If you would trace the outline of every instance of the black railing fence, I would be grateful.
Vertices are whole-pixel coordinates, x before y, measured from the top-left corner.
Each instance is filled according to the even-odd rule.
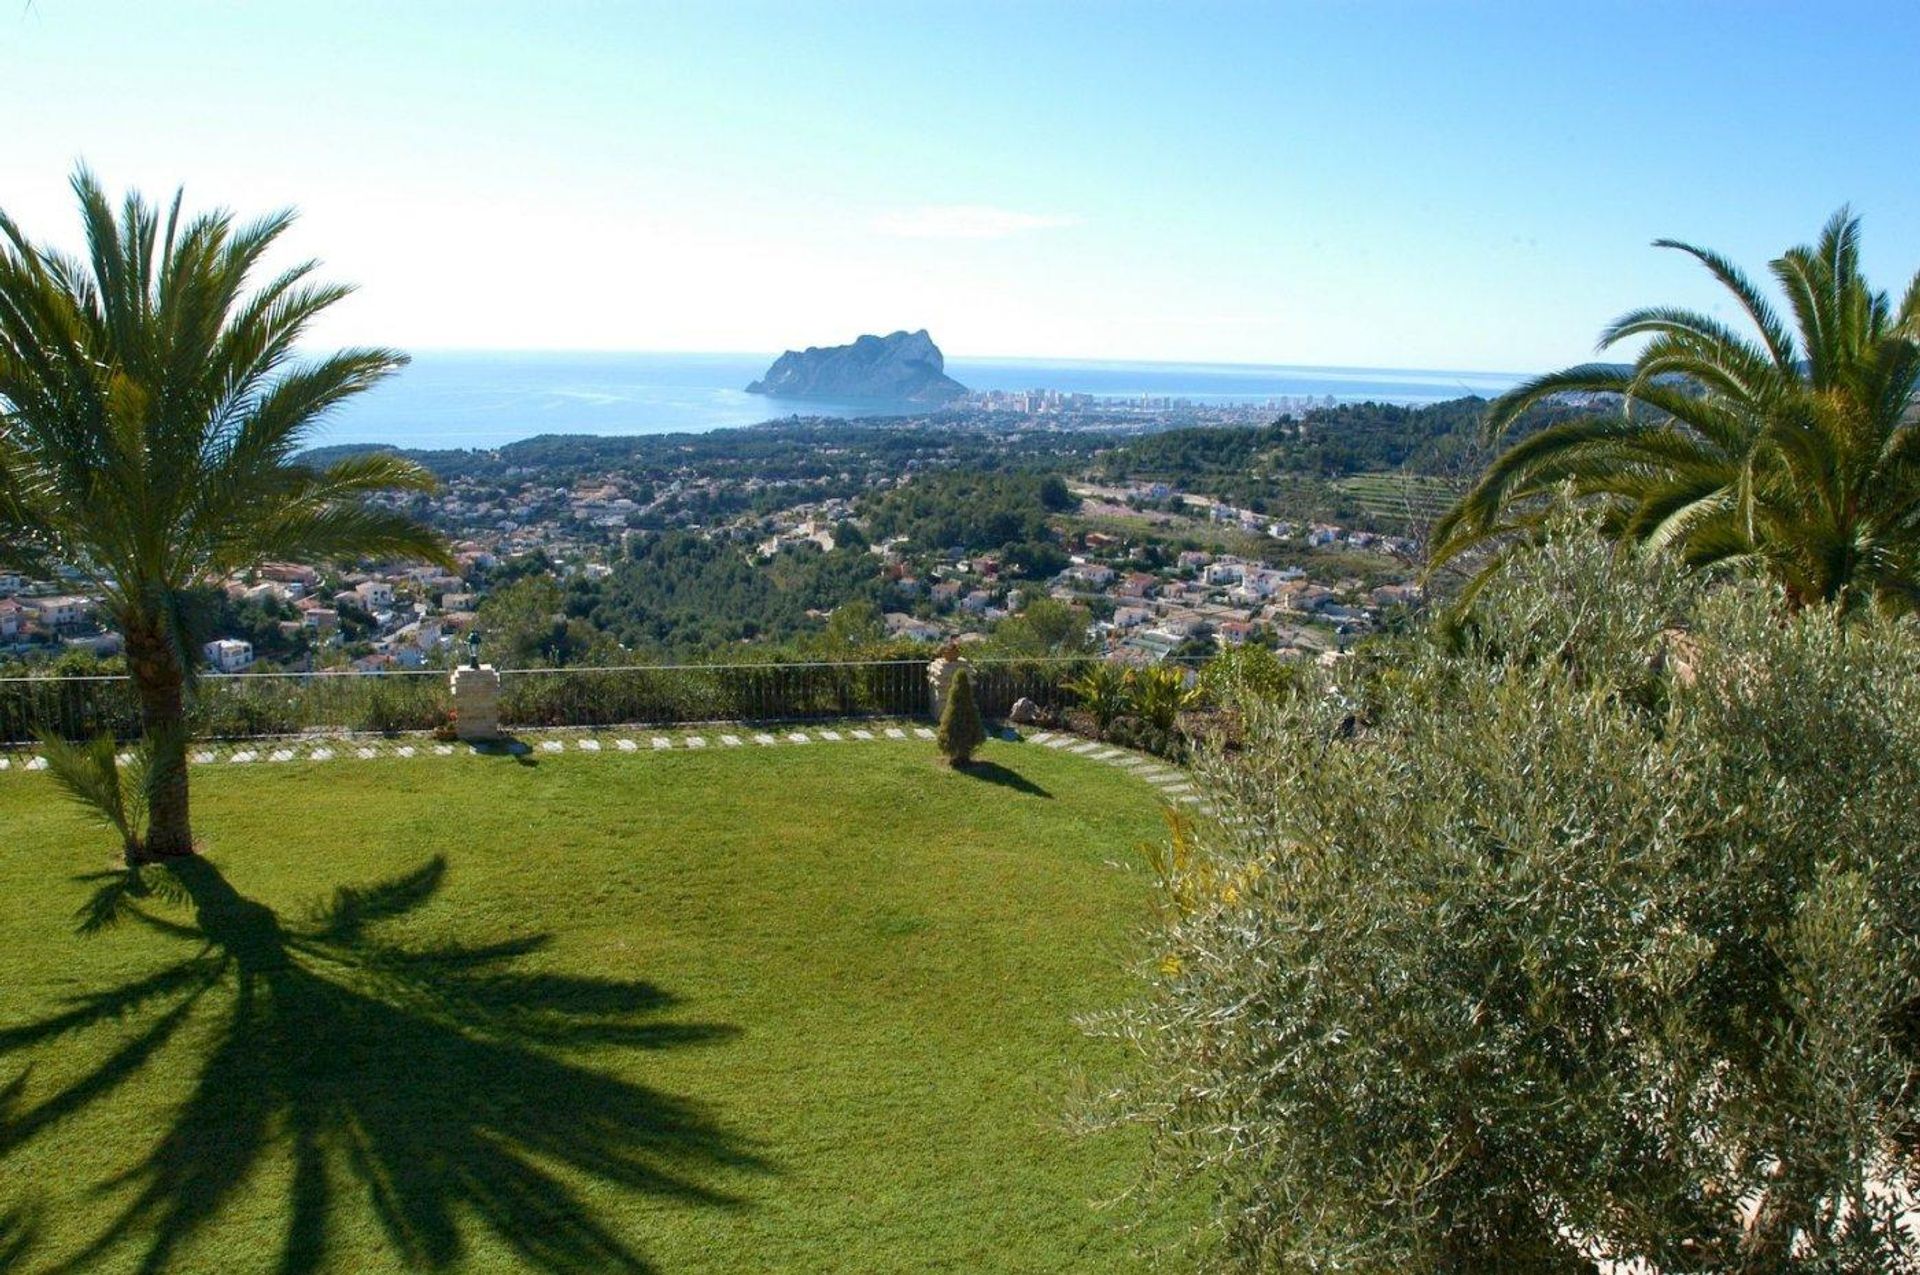
[[[917,716],[928,711],[930,699],[925,661],[907,661],[691,666],[652,666],[511,670],[502,672],[501,722],[507,727],[599,726],[621,724],[668,724],[725,721],[777,721],[876,716]]]
[[[655,665],[502,670],[501,723],[509,729],[928,716],[933,707],[926,660],[701,665]],[[202,676],[190,697],[189,726],[195,737],[214,739],[265,737],[348,731],[391,733],[432,730],[446,722],[451,705],[447,669],[374,672],[258,673]],[[0,678],[0,744],[28,744],[44,731],[77,740],[107,733],[128,740],[140,734],[140,708],[126,676],[32,676]],[[1004,717],[1022,696],[1049,710],[1072,706],[1070,684],[1095,662],[1091,657],[1021,660],[969,660],[977,701],[988,717]]]

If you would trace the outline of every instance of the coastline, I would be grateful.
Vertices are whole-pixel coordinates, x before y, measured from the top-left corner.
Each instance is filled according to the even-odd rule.
[[[791,416],[858,418],[902,415],[902,405],[778,399],[746,393],[744,387],[763,373],[770,359],[758,354],[577,351],[422,350],[404,372],[329,419],[315,445],[390,443],[409,448],[441,449],[494,447],[546,434],[631,435],[702,433],[786,419]],[[1108,400],[1183,399],[1200,406],[1283,409],[1288,400],[1418,404],[1499,392],[1520,379],[1520,374],[1416,369],[953,357],[947,363],[953,376],[975,392],[1050,390]]]

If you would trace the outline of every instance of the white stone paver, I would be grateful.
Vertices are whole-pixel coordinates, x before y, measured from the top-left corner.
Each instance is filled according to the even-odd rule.
[[[1150,755],[1137,753],[1064,732],[1036,731],[1025,737],[1007,729],[998,738],[1036,743],[1116,766],[1152,784],[1168,803],[1191,807],[1211,817],[1217,808],[1196,792],[1189,773]],[[907,728],[896,726],[846,728],[814,727],[811,735],[798,729],[779,735],[760,731],[750,736],[757,745],[774,746],[785,743],[841,742],[848,738],[870,742],[883,735],[888,740],[907,740],[910,734],[926,741],[936,738],[934,729],[918,725]],[[0,771],[14,768],[37,771],[48,768],[42,757],[0,758]],[[248,764],[262,759],[263,750],[242,748],[226,756],[228,764]],[[298,755],[293,747],[282,747],[265,754],[267,760],[278,763],[296,760]],[[602,752],[605,746],[598,738],[576,738],[574,747],[583,752]],[[567,751],[564,740],[540,740],[538,750],[555,755]],[[334,749],[323,746],[308,751],[306,759],[317,762],[335,759]],[[352,751],[362,759],[375,759],[388,749],[362,745]],[[641,748],[637,739],[624,736],[612,742],[623,752],[636,752]],[[193,753],[192,761],[203,764],[218,761],[221,753],[212,749]],[[743,736],[729,733],[715,736],[722,746],[744,747]],[[651,736],[650,743],[655,751],[674,748],[672,736]],[[682,736],[687,749],[702,749],[709,745],[707,736]],[[391,748],[391,755],[406,758],[423,751],[408,743]],[[432,746],[433,754],[447,756],[459,751],[453,744],[439,743]],[[533,750],[529,745],[516,741],[507,745],[506,751],[520,756]]]

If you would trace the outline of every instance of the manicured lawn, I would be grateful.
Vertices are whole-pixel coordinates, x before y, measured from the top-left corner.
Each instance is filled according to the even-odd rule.
[[[1139,1147],[1123,1134],[1080,1138],[1063,1129],[1077,1073],[1114,1060],[1071,1021],[1128,994],[1128,940],[1145,907],[1134,847],[1161,831],[1153,792],[1120,770],[1032,745],[990,745],[999,782],[945,771],[921,743],[852,743],[675,753],[361,760],[197,769],[195,797],[206,862],[144,877],[147,894],[116,903],[110,844],[36,775],[0,774],[0,1269],[381,1271],[408,1268],[713,1271],[1126,1270],[1147,1236],[1122,1233],[1127,1211],[1095,1208],[1132,1183]]]

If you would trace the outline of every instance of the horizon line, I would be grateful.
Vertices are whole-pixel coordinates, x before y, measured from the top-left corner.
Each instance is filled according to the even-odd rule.
[[[976,362],[1024,363],[1048,365],[1073,364],[1093,366],[1243,369],[1333,372],[1404,372],[1483,377],[1524,378],[1538,373],[1512,370],[1427,367],[1414,365],[1256,362],[1229,360],[1142,358],[1122,356],[1064,356],[980,353],[953,353],[942,349],[943,359]],[[791,351],[721,350],[621,347],[402,345],[387,345],[405,354],[507,355],[593,355],[608,356],[659,355],[700,358],[774,358]]]

